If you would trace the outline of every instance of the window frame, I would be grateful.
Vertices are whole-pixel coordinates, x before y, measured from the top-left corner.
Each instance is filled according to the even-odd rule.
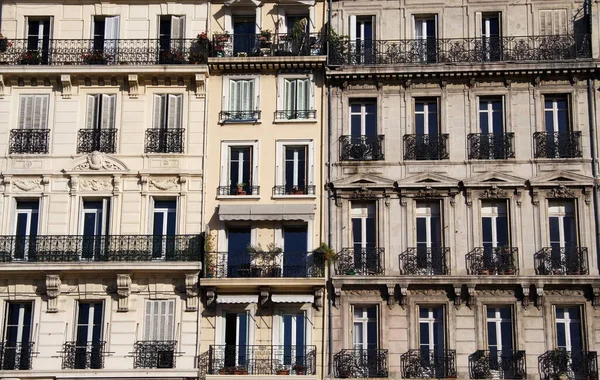
[[[432,135],[429,129],[429,103],[435,101],[437,109],[436,112],[436,124],[437,130],[434,136],[439,136],[442,134],[441,125],[441,100],[439,96],[423,97],[420,96],[412,98],[413,113],[412,117],[413,121],[413,133],[418,136],[417,129],[417,115],[422,114],[424,119],[423,124],[423,130],[427,129],[427,133],[422,136],[428,136]],[[417,104],[422,103],[424,104],[423,111],[417,111]]]
[[[510,204],[507,199],[482,199],[480,203],[479,216],[480,228],[479,230],[481,235],[480,240],[483,248],[484,245],[483,226],[483,218],[491,218],[492,220],[491,225],[492,231],[492,248],[499,248],[498,243],[498,218],[503,215],[506,217],[507,239],[507,245],[512,248],[512,238],[511,221]],[[504,215],[499,210],[500,206],[504,206]],[[487,209],[497,209],[495,210],[485,210]]]
[[[224,76],[222,81],[223,83],[222,93],[223,93],[221,105],[221,111],[230,111],[230,100],[231,96],[230,91],[231,81],[242,80],[253,80],[254,82],[253,88],[254,88],[253,100],[255,109],[247,111],[255,111],[259,112],[261,110],[260,97],[260,75],[254,75],[248,74],[246,75],[238,75]],[[219,123],[223,124],[225,123],[229,124],[234,123],[261,123],[262,112],[259,119],[245,120],[224,120],[220,118]]]
[[[111,221],[112,197],[108,196],[105,197],[81,197],[80,202],[79,225],[78,231],[80,232],[80,235],[84,235],[85,223],[85,217],[86,213],[85,204],[87,202],[102,201],[102,217],[100,222],[101,224],[101,233],[94,236],[102,236],[110,234]],[[96,224],[97,222],[97,213],[96,216]]]
[[[314,74],[311,72],[303,74],[299,73],[295,74],[279,74],[277,77],[277,111],[290,111],[285,109],[285,99],[286,95],[285,90],[285,80],[295,80],[308,79],[308,108],[307,110],[294,110],[297,111],[315,111],[315,118],[293,119],[280,119],[276,118],[275,123],[283,122],[296,121],[305,122],[316,122],[316,87]]]
[[[281,139],[276,141],[276,173],[275,186],[285,186],[285,168],[286,164],[285,159],[286,147],[291,146],[306,146],[306,163],[307,167],[306,174],[306,186],[315,186],[314,175],[315,175],[314,164],[315,166],[314,158],[315,154],[314,149],[314,139]],[[288,197],[288,196],[296,198],[299,195],[274,195],[274,197]],[[315,197],[317,194],[304,194],[304,196]]]
[[[143,324],[144,328],[143,335],[143,341],[167,341],[169,340],[176,341],[175,330],[177,323],[177,300],[174,298],[169,298],[153,299],[146,298],[144,301]],[[166,338],[162,340],[157,339],[157,333],[150,331],[152,327],[147,324],[149,317],[152,324],[152,314],[148,315],[147,313],[148,303],[159,303],[161,302],[165,302],[167,306],[167,311],[166,316],[168,313],[169,304],[173,304],[172,322],[171,331],[166,333]]]
[[[487,316],[489,308],[493,308],[498,310],[504,308],[510,310],[510,319],[511,331],[512,347],[508,348],[497,349],[497,351],[515,350],[517,349],[516,328],[516,316],[515,309],[513,304],[505,304],[487,303],[483,305],[483,317],[484,333],[485,349],[490,350],[488,322],[489,324],[491,319]],[[491,318],[492,322],[496,324],[496,330],[497,342],[502,341],[501,334],[501,323],[507,320],[497,317]],[[498,346],[496,343],[496,349]]]
[[[365,304],[358,303],[354,304],[350,304],[351,319],[351,334],[350,334],[352,349],[357,350],[369,350],[368,333],[368,323],[374,320],[376,328],[375,349],[379,349],[380,346],[381,334],[380,330],[381,326],[380,305],[376,304]],[[362,342],[360,348],[356,348],[357,343],[355,343],[355,323],[358,323],[362,324]],[[375,310],[375,317],[372,319],[368,317],[368,309],[372,309],[371,308]],[[358,309],[363,309],[362,317],[356,318],[354,313]]]
[[[18,97],[17,120],[17,130],[50,130],[50,116],[51,98],[50,94],[38,93],[21,93]],[[45,113],[40,111],[39,119],[40,117],[39,127],[35,129],[35,122],[36,98],[45,99]],[[24,116],[27,106],[24,104],[25,98],[31,98],[32,103],[31,125],[27,128],[27,116]],[[42,103],[41,107],[42,111],[44,106]]]
[[[251,177],[253,186],[258,186],[259,172],[259,140],[223,140],[221,143],[221,165],[219,185],[221,187],[225,186],[229,187],[230,185],[229,169],[230,159],[230,147],[252,147],[252,158]],[[239,198],[237,195],[217,195],[218,198]],[[260,194],[254,194],[245,196],[244,199],[253,198],[260,198]]]
[[[381,126],[379,120],[380,113],[379,106],[379,102],[378,98],[374,97],[368,97],[364,98],[348,98],[348,125],[347,132],[349,136],[359,136],[352,134],[352,116],[357,115],[361,116],[360,126],[361,130],[361,136],[368,136],[366,133],[367,129],[366,122],[366,117],[368,114],[366,110],[366,106],[367,104],[375,106],[375,116],[376,130],[377,134],[375,136],[379,135]],[[360,105],[361,109],[359,113],[352,113],[352,105]]]
[[[585,310],[585,305],[576,303],[574,304],[553,304],[552,307],[552,330],[554,333],[553,342],[553,347],[559,348],[558,343],[558,331],[557,327],[559,320],[557,317],[557,308],[565,309],[565,313],[569,308],[578,308],[580,316],[579,323],[581,338],[581,349],[586,351],[587,347],[586,331]],[[570,347],[569,352],[572,352],[572,344],[570,334],[571,336],[570,330],[567,323],[563,323],[565,324],[565,343],[568,345],[564,348]],[[571,321],[570,317],[568,320]]]

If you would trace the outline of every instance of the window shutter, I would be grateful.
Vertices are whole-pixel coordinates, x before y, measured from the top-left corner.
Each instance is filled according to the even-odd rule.
[[[114,16],[112,17],[106,17],[105,20],[105,29],[104,36],[105,40],[114,40],[118,39],[119,23],[119,18],[118,16]],[[114,41],[110,41],[113,42],[114,44]]]
[[[183,16],[171,16],[171,39],[173,40],[178,39],[182,39],[183,38],[184,18]]]
[[[567,17],[566,10],[562,9],[557,10],[539,10],[540,22],[540,35],[563,35],[567,34]]]
[[[87,129],[91,129],[95,128],[97,124],[96,121],[96,95],[88,95],[87,97],[86,122],[86,127]]]
[[[294,82],[293,80],[285,79],[284,82],[284,91],[285,95],[284,102],[284,109],[287,111],[292,111],[293,109],[293,97],[295,96],[294,91]]]
[[[27,129],[31,128],[31,120],[33,109],[32,110],[33,100],[33,95],[21,95],[20,99],[19,122],[19,129]]]
[[[356,40],[356,17],[355,15],[351,15],[349,18],[349,30],[350,40],[351,42],[355,42]]]
[[[174,340],[174,329],[175,307],[175,300],[168,300],[167,318],[166,325],[166,332],[165,339],[168,340]]]
[[[254,110],[254,80],[248,80],[246,81],[245,82],[245,98],[246,106],[246,110]]]
[[[45,95],[35,95],[34,98],[33,126],[34,129],[47,129],[47,122],[48,106],[49,96]]]
[[[110,95],[102,94],[102,102],[101,119],[100,128],[105,129],[114,128],[114,111],[115,95]]]
[[[297,91],[298,97],[297,108],[298,110],[305,111],[309,109],[309,79],[302,79],[297,81],[298,85]]]
[[[234,80],[230,80],[229,103],[229,111],[236,111],[240,110],[240,81]]]
[[[145,316],[144,325],[144,340],[152,340],[153,336],[151,335],[152,331],[152,313],[153,301],[149,300],[146,300]]]
[[[475,12],[475,37],[482,37],[483,33],[482,14],[482,12]]]
[[[165,104],[165,95],[154,95],[154,123],[153,128],[165,128],[166,126],[164,121],[165,119],[165,112],[164,108]]]
[[[176,95],[168,94],[168,123],[167,128],[181,128],[181,113],[182,99],[182,95]]]

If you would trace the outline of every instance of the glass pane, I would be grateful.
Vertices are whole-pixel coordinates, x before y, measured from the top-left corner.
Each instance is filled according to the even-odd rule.
[[[496,348],[498,344],[497,339],[496,323],[492,321],[490,323],[489,321],[487,325],[488,329],[488,343],[489,349]]]
[[[507,246],[508,244],[508,227],[507,218],[505,217],[498,217],[497,220],[497,245],[500,246]]]
[[[430,348],[429,341],[429,323],[421,322],[419,326],[419,340],[421,348],[425,348],[429,349]]]
[[[354,136],[358,136],[362,135],[362,119],[360,114],[358,115],[352,115],[351,118],[351,135]]]

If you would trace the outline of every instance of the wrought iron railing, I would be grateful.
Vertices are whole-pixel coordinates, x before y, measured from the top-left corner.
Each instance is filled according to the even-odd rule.
[[[471,275],[509,275],[518,274],[518,267],[517,263],[518,252],[518,248],[508,247],[477,247],[466,255],[467,267]]]
[[[334,377],[339,378],[388,378],[388,349],[345,349],[335,354],[333,359],[334,363]]]
[[[175,368],[176,362],[176,352],[175,352],[177,341],[137,341],[134,345],[134,368]]]
[[[535,263],[536,273],[540,275],[584,275],[588,274],[588,249],[585,247],[544,247],[534,255]]]
[[[401,373],[403,378],[434,378],[438,379],[449,378],[457,378],[456,363],[456,350],[440,349],[433,350],[419,349],[412,349],[401,355]]]
[[[97,236],[65,235],[23,236],[5,235],[0,237],[0,262],[58,262],[95,261],[102,262],[125,261],[150,261],[154,260],[177,261],[201,261],[202,240],[199,235],[172,235],[168,236],[154,235],[111,235]]]
[[[49,151],[49,143],[50,129],[13,129],[10,131],[9,152],[11,154],[47,154]]]
[[[315,186],[313,185],[298,186],[288,185],[281,186],[273,186],[273,195],[315,195]]]
[[[546,352],[538,357],[538,369],[541,380],[551,380],[558,379],[560,375],[566,375],[569,380],[576,380],[581,379],[598,380],[598,368],[597,353],[593,351],[567,351],[563,349],[555,349]]]
[[[527,379],[526,364],[526,355],[525,351],[515,350],[479,350],[469,356],[469,373],[471,379]]]
[[[230,375],[234,374],[257,375],[284,375],[288,374],[299,375],[316,375],[316,346],[308,345],[211,345],[209,349],[208,368],[205,373],[212,375]]]
[[[0,342],[0,370],[30,370],[31,366],[34,342],[20,343],[3,341],[5,342]]]
[[[403,136],[404,144],[404,160],[439,160],[448,159],[449,155],[447,147],[447,143],[449,138],[448,134],[433,135],[413,134]]]
[[[329,62],[333,65],[377,65],[410,64],[457,63],[476,63],[506,61],[559,61],[591,58],[591,36],[587,34],[577,35],[517,36],[444,39],[379,40],[357,41],[329,41]]]
[[[212,57],[248,57],[271,56],[312,56],[323,55],[324,51],[323,47],[324,43],[321,33],[304,33],[299,35],[285,34],[218,34],[213,36],[212,49]]]
[[[239,186],[237,185],[223,186],[219,186],[217,190],[217,196],[239,196],[260,195],[260,186],[254,186],[251,184],[244,184]]]
[[[498,134],[468,134],[467,138],[468,142],[468,153],[469,159],[477,159],[481,160],[492,159],[505,159],[514,158],[514,154],[513,143],[514,133],[502,133]]]
[[[145,143],[145,153],[184,153],[185,133],[185,129],[181,128],[151,128],[146,130]]]
[[[322,254],[307,252],[257,252],[253,253],[245,252],[206,252],[204,259],[204,276],[210,278],[271,278],[282,277],[287,278],[300,277],[304,278],[311,277],[324,277],[324,258]]]
[[[385,267],[384,263],[385,249],[373,247],[371,248],[343,248],[338,254],[335,266],[336,275],[381,275],[385,274]]]
[[[105,346],[105,341],[82,342],[70,341],[63,344],[62,367],[64,369],[100,369],[104,368]]]
[[[193,64],[206,63],[209,52],[209,42],[197,39],[113,39],[109,40],[79,39],[50,39],[39,48],[37,42],[32,46],[27,39],[7,39],[5,44],[0,44],[0,63],[15,65],[144,65],[171,64]]]
[[[312,120],[316,119],[316,110],[279,110],[275,112],[275,120]]]
[[[259,120],[261,116],[261,110],[246,110],[244,111],[221,111],[219,115],[221,122],[253,122]]]
[[[346,135],[340,137],[340,160],[348,160],[367,161],[384,160],[384,135]]]
[[[95,128],[93,129],[80,129],[78,133],[77,153],[90,153],[94,151],[97,151],[105,153],[116,153],[116,145],[117,129],[103,129]]]
[[[399,256],[402,275],[450,275],[450,270],[448,264],[448,260],[450,256],[450,248],[442,247],[410,247]]]
[[[533,136],[535,145],[534,158],[573,158],[582,157],[581,140],[581,131],[573,131],[571,132],[555,132],[551,133],[547,132],[536,132]]]

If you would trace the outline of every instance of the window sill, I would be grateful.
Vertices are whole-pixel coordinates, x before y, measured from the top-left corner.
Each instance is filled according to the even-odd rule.
[[[253,200],[260,199],[260,195],[219,195],[218,194],[217,199],[222,200],[228,199],[233,200],[233,199],[238,200],[252,199]]]
[[[304,199],[316,199],[317,197],[316,195],[310,194],[303,194],[301,195],[274,195],[273,194],[272,199],[297,199],[295,198]]]
[[[219,124],[223,125],[236,124],[261,124],[263,120],[259,119],[252,119],[250,120],[221,120],[220,119]]]
[[[273,123],[276,124],[281,124],[300,123],[313,124],[318,122],[319,121],[315,118],[316,119],[275,119]]]

